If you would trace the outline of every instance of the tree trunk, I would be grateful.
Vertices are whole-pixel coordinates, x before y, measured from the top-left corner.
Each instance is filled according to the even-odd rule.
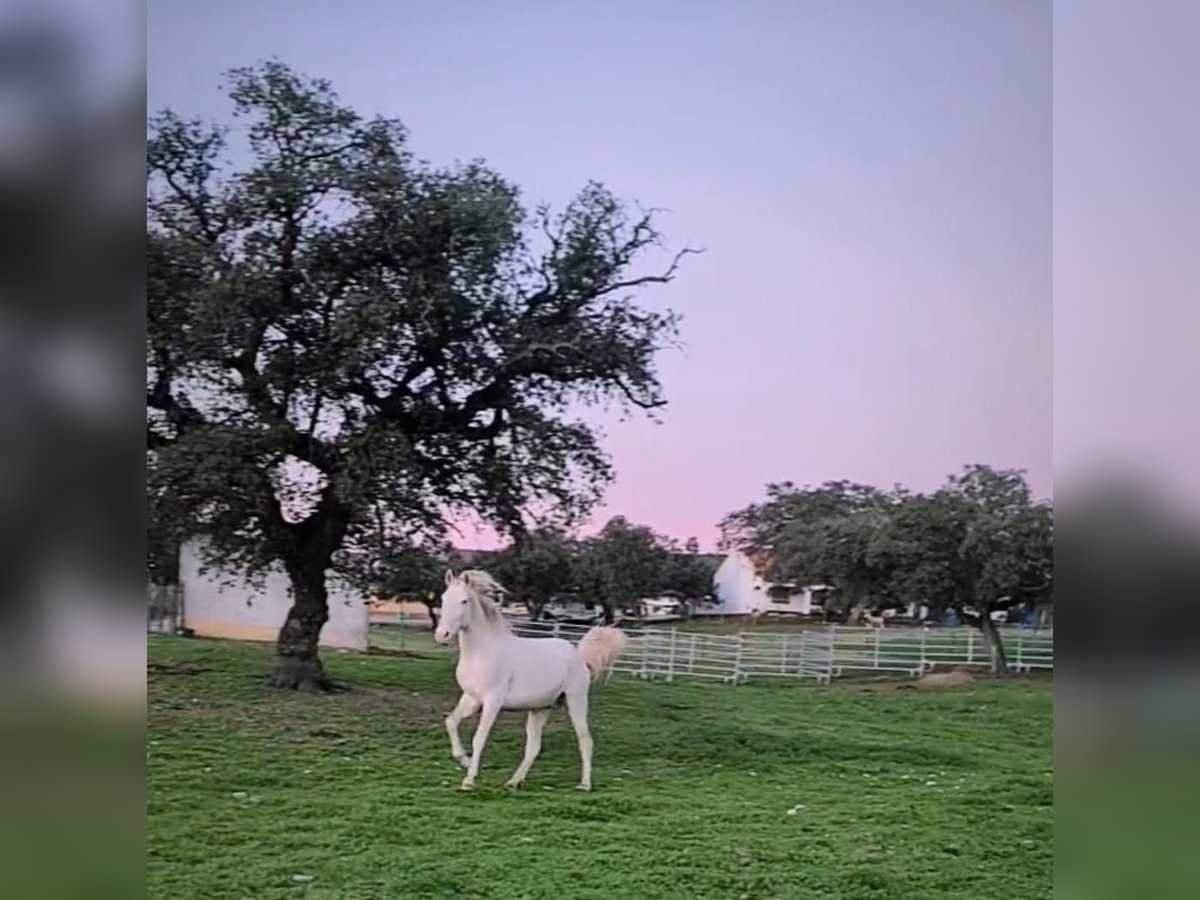
[[[613,604],[606,602],[603,603],[604,621],[605,625],[612,626],[614,619]]]
[[[318,643],[321,630],[328,619],[328,598],[324,565],[308,564],[289,564],[285,566],[293,589],[293,604],[277,637],[277,662],[271,681],[272,686],[314,693],[330,688],[318,651]]]
[[[991,616],[990,610],[984,610],[979,617],[978,624],[989,651],[991,672],[995,677],[1003,677],[1009,673],[1006,656],[1001,637]]]
[[[426,605],[428,614],[431,621],[431,625],[433,630],[437,628],[439,619],[437,609],[438,609],[431,600],[425,600],[423,605]]]

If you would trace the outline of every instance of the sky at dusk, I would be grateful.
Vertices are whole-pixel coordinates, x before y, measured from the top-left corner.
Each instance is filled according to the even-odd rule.
[[[660,424],[597,414],[618,476],[596,521],[618,513],[680,539],[694,535],[711,546],[720,516],[760,497],[767,481],[821,482],[835,478],[929,490],[969,462],[1025,469],[1039,496],[1051,491],[1051,385],[1052,163],[1051,4],[1034,0],[994,2],[754,2],[439,2],[150,0],[148,26],[148,106],[224,121],[230,109],[219,87],[223,71],[275,56],[305,74],[330,78],[343,100],[362,113],[399,117],[409,127],[413,152],[440,165],[480,157],[524,189],[526,201],[562,204],[592,178],[622,196],[670,211],[659,222],[671,246],[701,245],[673,283],[642,294],[645,304],[681,311],[684,349],[663,353],[660,370],[670,404]],[[461,544],[486,542],[486,536],[467,534]]]

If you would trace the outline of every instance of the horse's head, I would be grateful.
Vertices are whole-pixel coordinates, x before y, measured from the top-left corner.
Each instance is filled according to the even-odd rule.
[[[465,578],[448,569],[445,575],[445,589],[442,594],[440,603],[441,615],[433,637],[438,643],[448,644],[462,631],[469,629],[472,616],[472,592],[470,586]]]
[[[489,599],[481,595],[503,593],[504,589],[484,572],[468,571],[455,575],[452,570],[447,570],[445,577],[445,587],[441,599],[441,616],[434,634],[435,641],[448,645],[459,633],[467,631],[476,624],[504,627],[498,610]]]

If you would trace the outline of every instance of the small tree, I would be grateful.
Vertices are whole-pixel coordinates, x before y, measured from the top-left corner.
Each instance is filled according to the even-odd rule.
[[[354,574],[347,560],[375,557],[379,542],[441,540],[448,516],[472,511],[510,534],[523,531],[531,510],[552,510],[565,524],[580,521],[612,475],[594,429],[566,415],[573,403],[614,403],[627,409],[653,410],[666,403],[654,369],[657,351],[675,340],[677,316],[641,308],[629,295],[639,287],[670,282],[686,249],[660,271],[647,273],[641,258],[662,243],[649,213],[630,214],[602,185],[590,184],[560,213],[522,207],[517,189],[480,163],[439,170],[414,162],[397,120],[363,118],[340,102],[327,81],[304,79],[279,62],[231,72],[228,93],[248,138],[242,169],[229,167],[226,130],[164,113],[152,119],[148,144],[147,374],[149,514],[151,534],[200,539],[207,561],[253,575],[279,563],[290,579],[294,600],[278,636],[275,684],[312,690],[325,684],[317,647],[327,611],[327,572]]]
[[[698,542],[693,538],[686,542],[682,551],[671,545],[663,567],[661,589],[678,593],[688,600],[698,600],[712,596],[715,567],[706,561],[699,553]]]
[[[540,619],[546,606],[555,595],[574,589],[578,580],[578,546],[558,529],[544,528],[521,535],[493,559],[490,567],[495,575],[511,591],[512,596],[526,603],[533,621]]]
[[[605,525],[598,535],[584,542],[580,563],[580,579],[585,592],[599,598],[604,610],[606,622],[612,623],[616,611],[635,609],[642,599],[662,589],[670,554],[663,540],[650,528],[629,523],[624,517],[615,517]]]
[[[437,627],[441,593],[445,585],[444,575],[450,564],[451,551],[443,545],[429,548],[400,543],[386,547],[372,563],[372,582],[383,595],[416,600],[426,605],[433,627]]]

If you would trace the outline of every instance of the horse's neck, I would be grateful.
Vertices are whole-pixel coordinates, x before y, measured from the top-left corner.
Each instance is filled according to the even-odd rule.
[[[468,630],[458,632],[460,654],[465,657],[481,657],[490,656],[498,652],[503,644],[505,639],[510,633],[506,628],[500,627],[489,621],[484,620],[472,624]]]

